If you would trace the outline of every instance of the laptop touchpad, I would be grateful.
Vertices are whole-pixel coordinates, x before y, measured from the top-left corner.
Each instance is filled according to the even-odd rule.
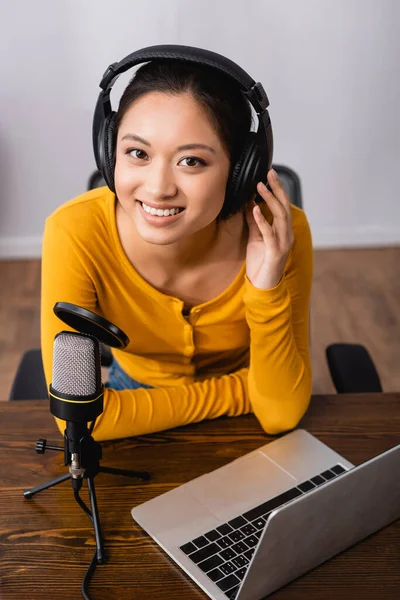
[[[227,465],[191,481],[184,485],[188,492],[220,519],[226,520],[242,513],[294,486],[297,480],[261,453],[257,451],[235,460]]]

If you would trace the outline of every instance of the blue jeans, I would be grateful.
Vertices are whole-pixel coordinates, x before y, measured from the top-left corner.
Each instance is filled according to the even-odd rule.
[[[117,390],[132,389],[145,388],[149,389],[154,387],[137,381],[133,379],[128,375],[124,372],[120,366],[114,358],[109,368],[109,378],[104,387],[113,389]]]

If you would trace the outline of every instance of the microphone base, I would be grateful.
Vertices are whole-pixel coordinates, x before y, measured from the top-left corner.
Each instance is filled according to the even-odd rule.
[[[78,428],[71,427],[68,423],[64,434],[64,448],[60,448],[64,453],[64,466],[71,465],[72,459],[79,461],[83,469],[83,476],[79,478],[73,477],[70,472],[29,489],[23,491],[23,495],[27,500],[42,491],[55,486],[71,478],[74,498],[88,516],[93,525],[96,543],[96,551],[82,584],[83,597],[88,599],[87,587],[97,564],[103,564],[107,558],[102,537],[94,481],[94,477],[100,472],[138,478],[144,480],[148,480],[152,477],[148,471],[133,471],[109,467],[103,467],[98,463],[102,457],[102,449],[100,443],[94,440],[86,425],[84,428],[80,423]],[[86,505],[79,495],[83,480],[87,481],[91,510]],[[46,450],[44,446],[42,454]]]
[[[105,467],[99,466],[99,472],[101,473],[114,474],[131,477],[138,478],[147,481],[151,479],[150,473],[146,471],[132,471],[109,467]],[[32,488],[23,491],[23,496],[28,499],[29,499],[39,492],[59,484],[67,480],[72,478],[70,473],[66,474]],[[84,478],[85,479],[89,478],[85,473]]]
[[[47,489],[56,485],[63,482],[63,481],[67,480],[71,477],[70,473],[69,473],[49,481],[46,483],[42,484],[30,489],[24,491],[23,494],[24,497],[29,499],[30,498],[35,494],[43,490]]]

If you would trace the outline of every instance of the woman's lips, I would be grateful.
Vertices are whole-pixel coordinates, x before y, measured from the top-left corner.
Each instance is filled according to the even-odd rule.
[[[185,208],[180,212],[174,215],[168,216],[167,217],[163,216],[152,215],[144,210],[142,203],[139,201],[137,201],[139,208],[140,213],[143,218],[148,224],[156,226],[161,227],[168,225],[178,220],[180,216],[184,213]]]

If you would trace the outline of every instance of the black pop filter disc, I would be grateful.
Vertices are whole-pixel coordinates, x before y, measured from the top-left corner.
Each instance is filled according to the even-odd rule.
[[[57,302],[53,308],[54,312],[59,319],[77,331],[81,333],[92,335],[100,342],[108,346],[116,348],[124,348],[128,345],[130,340],[122,330],[107,320],[93,312],[71,303],[61,302]]]

